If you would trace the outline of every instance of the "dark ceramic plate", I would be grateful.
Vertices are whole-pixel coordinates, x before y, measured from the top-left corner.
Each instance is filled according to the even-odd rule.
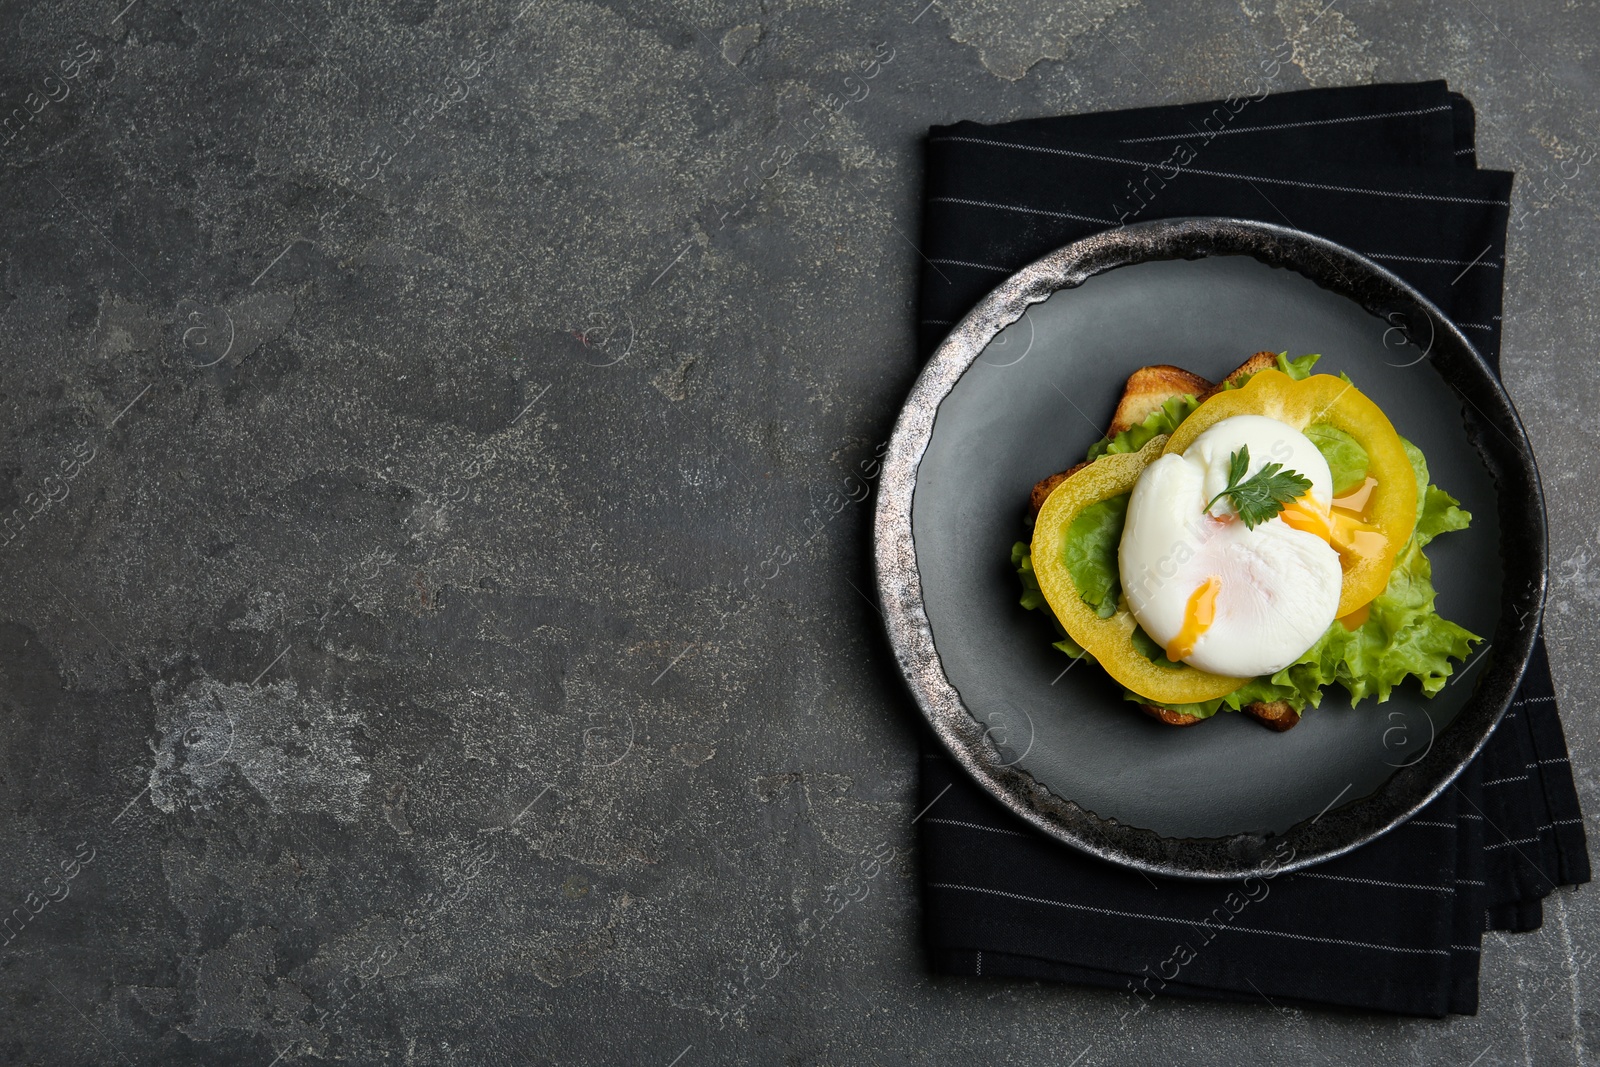
[[[1546,531],[1537,471],[1519,419],[1497,379],[1459,330],[1396,276],[1347,249],[1290,228],[1227,219],[1188,219],[1133,225],[1073,243],[1010,277],[957,325],[922,372],[898,420],[884,466],[875,530],[879,587],[891,641],[911,690],[938,736],[977,782],[1022,818],[1077,849],[1148,872],[1199,878],[1239,877],[1288,844],[1298,869],[1349,850],[1397,826],[1447,787],[1483,745],[1514,694],[1532,647],[1545,592]],[[1233,712],[1181,730],[1144,716],[1096,666],[1080,666],[1052,648],[1049,620],[1020,606],[1008,549],[1029,536],[1022,522],[1031,485],[1080,459],[1105,426],[1128,372],[1145,363],[1175,363],[1215,380],[1260,349],[1323,354],[1318,372],[1346,372],[1426,454],[1433,480],[1474,514],[1470,530],[1442,536],[1429,547],[1441,614],[1489,640],[1431,701],[1412,686],[1353,708],[1337,686],[1294,729],[1279,735]]]

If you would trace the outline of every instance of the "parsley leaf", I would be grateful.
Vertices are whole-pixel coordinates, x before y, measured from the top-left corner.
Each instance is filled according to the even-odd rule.
[[[1247,444],[1230,456],[1229,480],[1227,487],[1208,502],[1203,510],[1207,510],[1223,496],[1229,497],[1240,518],[1250,530],[1278,515],[1288,503],[1292,502],[1310,489],[1311,481],[1297,472],[1284,470],[1281,464],[1274,462],[1267,463],[1251,478],[1243,480],[1250,464]]]

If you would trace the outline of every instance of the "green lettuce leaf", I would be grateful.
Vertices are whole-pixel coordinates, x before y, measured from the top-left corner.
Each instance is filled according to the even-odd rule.
[[[1012,555],[1012,565],[1017,571],[1023,590],[1019,603],[1023,607],[1030,610],[1045,607],[1046,602],[1032,567],[1030,544],[1020,541],[1013,544]]]
[[[1118,552],[1130,495],[1125,493],[1114,496],[1082,509],[1069,526],[1062,547],[1063,561],[1085,603],[1094,608],[1101,619],[1115,615],[1122,592]]]
[[[1090,447],[1086,459],[1092,461],[1104,455],[1137,452],[1154,437],[1170,433],[1200,405],[1195,395],[1181,395],[1170,398],[1141,422],[1109,439],[1102,439]]]
[[[1320,359],[1320,354],[1310,354],[1290,360],[1285,352],[1278,354],[1277,361],[1278,369],[1296,381],[1303,380],[1311,375],[1313,367]],[[1246,375],[1237,383],[1229,383],[1226,388],[1237,388],[1247,382],[1250,376]]]
[[[1329,464],[1334,497],[1342,496],[1361,486],[1365,481],[1370,464],[1369,456],[1359,442],[1346,432],[1326,423],[1317,423],[1307,427],[1304,432]]]
[[[1418,492],[1418,519],[1413,535],[1420,546],[1425,546],[1440,533],[1468,528],[1472,515],[1458,507],[1459,501],[1430,483],[1426,461],[1421,451],[1402,437],[1402,442],[1417,478]]]

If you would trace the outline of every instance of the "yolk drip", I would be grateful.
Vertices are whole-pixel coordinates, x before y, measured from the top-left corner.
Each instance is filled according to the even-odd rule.
[[[1177,662],[1192,654],[1195,644],[1199,638],[1214,622],[1217,597],[1221,586],[1220,578],[1214,575],[1209,577],[1196,589],[1187,602],[1183,623],[1178,633],[1165,650],[1168,659]]]
[[[1325,509],[1308,494],[1285,506],[1280,516],[1290,528],[1313,534],[1327,542],[1339,552],[1347,569],[1358,559],[1380,555],[1388,544],[1385,536],[1362,518],[1362,512],[1370,498],[1377,481],[1369,476],[1363,486],[1344,496],[1334,500],[1331,507]]]
[[[1320,507],[1311,496],[1307,494],[1285,506],[1280,515],[1285,524],[1294,529],[1313,534],[1323,540],[1331,543],[1333,532],[1332,520],[1329,512]]]
[[[1335,497],[1332,501],[1332,506],[1350,511],[1359,515],[1364,513],[1373,491],[1377,484],[1377,479],[1369,475],[1362,484],[1343,496]]]

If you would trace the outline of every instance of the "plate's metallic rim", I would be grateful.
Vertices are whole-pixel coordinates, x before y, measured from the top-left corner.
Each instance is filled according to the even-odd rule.
[[[1297,870],[1350,851],[1403,823],[1450,785],[1486,742],[1515,693],[1532,650],[1544,603],[1548,551],[1544,507],[1536,466],[1520,419],[1493,372],[1458,328],[1424,297],[1388,270],[1333,242],[1289,227],[1231,218],[1190,218],[1138,223],[1072,242],[1010,276],[960,321],[942,342],[914,384],[897,421],[884,459],[874,522],[874,552],[882,610],[895,657],[919,707],[951,755],[979,784],[1015,814],[1051,836],[1094,856],[1154,874],[1201,879],[1238,879],[1271,864],[1277,871]],[[1503,545],[1515,537],[1520,553],[1506,558],[1501,614],[1476,691],[1423,758],[1399,770],[1375,793],[1342,805],[1330,797],[1330,809],[1276,837],[1247,833],[1225,838],[1170,838],[1099,816],[1055,794],[1019,767],[1008,766],[944,673],[924,606],[911,523],[916,477],[940,404],[993,338],[1034,304],[1103,272],[1136,262],[1242,254],[1304,275],[1321,287],[1348,297],[1413,340],[1410,317],[1419,313],[1431,322],[1425,355],[1482,421],[1466,414],[1480,453],[1496,483]]]

